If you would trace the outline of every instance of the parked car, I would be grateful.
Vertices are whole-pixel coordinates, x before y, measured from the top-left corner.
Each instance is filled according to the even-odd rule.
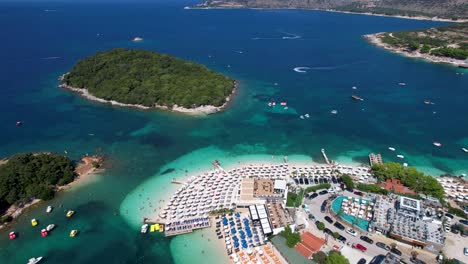
[[[464,255],[467,256],[468,256],[468,249],[466,246],[464,249]]]
[[[366,264],[366,259],[362,258],[356,263],[359,264]]]
[[[337,222],[335,222],[334,226],[341,230],[344,230],[345,228],[341,223]]]
[[[339,235],[339,237],[337,239],[342,242],[345,243],[347,239],[341,235]]]
[[[455,217],[451,214],[447,213],[445,213],[445,216],[453,220],[454,218]]]
[[[314,192],[315,193],[312,193],[309,197],[309,199],[313,199],[317,197],[318,195],[318,194]]]
[[[354,194],[359,196],[363,196],[363,193],[359,191],[355,191]]]
[[[380,242],[376,242],[376,246],[383,249],[388,250],[389,250],[388,246],[384,243]]]
[[[363,252],[364,252],[368,249],[366,247],[358,243],[359,244],[353,244],[352,247],[362,251]]]
[[[345,232],[353,236],[357,236],[357,232],[351,228],[349,228],[345,230]]]
[[[468,220],[464,219],[460,220],[459,222],[465,225],[468,225]]]
[[[392,248],[390,251],[395,254],[399,256],[402,256],[402,252],[396,248]]]
[[[331,235],[333,235],[333,233],[330,229],[326,228],[322,231],[324,231],[324,233]]]
[[[360,236],[360,239],[370,244],[373,244],[373,240],[366,236]]]
[[[315,219],[315,216],[312,214],[310,214],[308,215],[309,219]]]
[[[451,232],[455,234],[459,234],[459,229],[458,225],[452,225],[451,228]]]
[[[328,191],[327,190],[323,190],[319,192],[319,195],[323,195],[328,193]]]
[[[325,216],[324,218],[328,223],[333,224],[333,220],[328,216]]]

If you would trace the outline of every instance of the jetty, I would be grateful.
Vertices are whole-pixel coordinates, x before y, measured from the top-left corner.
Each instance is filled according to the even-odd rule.
[[[373,166],[375,164],[383,164],[383,160],[381,154],[377,154],[371,153],[369,155],[369,160],[370,166]]]
[[[331,163],[327,156],[325,152],[325,148],[324,150],[322,147],[321,152],[325,160],[326,164],[330,165]]]
[[[171,183],[176,184],[186,184],[182,181],[180,181],[175,178],[174,177],[171,181]]]

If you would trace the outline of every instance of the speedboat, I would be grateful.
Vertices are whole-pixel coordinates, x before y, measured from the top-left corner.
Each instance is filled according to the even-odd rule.
[[[145,224],[141,226],[141,233],[147,233],[148,229],[149,224],[148,226],[148,224]]]
[[[408,167],[408,163],[403,163],[403,167]]]
[[[401,82],[397,84],[401,86],[406,86],[406,83],[402,82]]]
[[[75,212],[73,210],[69,210],[66,215],[67,218],[70,218]]]
[[[12,240],[16,239],[17,236],[15,232],[13,231],[9,233],[9,239]]]
[[[391,151],[395,151],[396,149],[392,147],[388,147],[389,150]]]
[[[134,42],[138,42],[143,40],[143,38],[139,37],[135,37],[135,39],[134,37],[132,41]]]
[[[46,213],[50,213],[53,209],[52,206],[48,205],[50,206],[47,206]]]
[[[37,226],[38,222],[36,219],[32,219],[31,221],[31,225],[34,227],[35,226]]]
[[[397,156],[397,157],[403,159],[404,157],[404,156],[400,154],[398,155]]]
[[[272,102],[269,102],[268,105],[270,107],[274,106],[273,105]]]
[[[286,106],[288,104],[285,102],[281,102],[280,105],[282,106]]]
[[[69,236],[71,237],[75,237],[78,233],[78,230],[73,230],[71,231]]]
[[[302,115],[300,115],[300,119],[304,119],[304,116]]]
[[[286,106],[285,105],[284,110],[287,110],[289,108]]]
[[[332,109],[331,114],[337,114],[339,112],[337,110],[333,110]]]
[[[41,236],[44,237],[48,236],[48,233],[46,229],[42,229],[41,232]]]
[[[21,121],[17,121],[19,122],[16,122],[16,126],[21,126],[23,123]]]
[[[46,228],[47,231],[50,231],[55,228],[55,225],[53,224],[49,224]]]
[[[27,263],[28,264],[35,264],[41,261],[43,258],[41,255],[40,257],[34,258],[30,258]]]
[[[355,90],[358,88],[355,86],[353,86],[352,89]]]
[[[466,153],[468,153],[468,149],[464,148],[461,149]]]
[[[304,117],[309,118],[311,116],[309,114],[305,114]]]
[[[441,143],[437,142],[433,142],[433,145],[437,147],[441,147],[443,145]]]

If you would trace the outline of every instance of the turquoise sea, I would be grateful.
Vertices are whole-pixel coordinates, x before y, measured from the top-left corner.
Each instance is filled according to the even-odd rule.
[[[159,234],[139,235],[141,217],[152,213],[174,187],[169,180],[211,168],[211,160],[218,159],[226,168],[254,160],[281,162],[283,154],[298,162],[322,162],[320,148],[326,148],[329,157],[344,163],[366,162],[369,152],[381,153],[386,161],[398,161],[395,154],[403,154],[407,163],[435,176],[445,173],[459,174],[468,172],[468,155],[460,150],[468,145],[467,99],[468,73],[454,67],[405,58],[369,45],[361,36],[368,33],[425,28],[445,23],[300,10],[186,10],[182,8],[195,2],[160,0],[150,3],[121,2],[112,4],[72,2],[0,3],[0,23],[3,37],[0,41],[0,157],[27,151],[66,151],[72,159],[97,150],[108,155],[108,169],[85,184],[61,193],[51,202],[56,208],[50,216],[43,213],[48,202],[40,204],[20,217],[13,226],[0,231],[0,263],[26,263],[31,256],[46,256],[44,263],[223,263],[223,254],[215,250],[214,241],[206,239],[208,231],[172,238],[164,238]],[[90,102],[57,87],[57,77],[71,68],[76,61],[98,51],[117,47],[140,48],[167,53],[198,62],[239,80],[240,86],[228,111],[205,117],[194,117],[165,112],[127,109]],[[54,222],[58,227],[46,238],[41,238],[38,228],[31,228],[30,218],[37,218],[42,226]],[[267,103],[271,100],[287,101],[289,110],[268,108]],[[19,233],[19,238],[10,242],[6,234],[13,229]],[[74,239],[67,237],[70,229],[80,229],[80,235]],[[73,219],[66,219],[64,213],[71,208],[77,212]],[[351,94],[357,94],[365,99],[362,103],[351,100]],[[294,72],[294,67],[309,67],[305,73]],[[145,39],[137,44],[129,41],[137,36]],[[434,140],[443,143],[443,148],[432,147]],[[431,99],[436,105],[423,105],[425,99]],[[310,113],[310,118],[301,120],[298,115]],[[15,127],[16,121],[24,121],[23,127]],[[389,146],[397,148],[397,153],[388,151]],[[329,113],[334,109],[338,111],[337,116]]]

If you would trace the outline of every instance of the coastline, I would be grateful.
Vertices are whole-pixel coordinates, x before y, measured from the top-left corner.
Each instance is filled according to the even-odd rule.
[[[363,35],[363,36],[367,41],[376,46],[395,53],[400,54],[406,57],[413,58],[423,59],[430,62],[436,63],[440,63],[449,64],[456,67],[461,64],[465,64],[465,61],[447,57],[432,56],[434,55],[420,53],[419,51],[409,52],[402,48],[397,48],[387,44],[383,43],[380,38],[386,32],[379,32],[379,33]]]
[[[286,8],[288,7],[280,8],[271,8],[251,7],[247,7],[239,5],[234,5],[232,6],[214,6],[206,7],[188,6],[183,8],[186,9],[235,9],[241,9],[264,10],[306,10],[319,11],[339,13],[361,15],[375,16],[386,17],[391,17],[405,19],[421,20],[425,20],[443,22],[459,23],[468,22],[468,19],[460,19],[454,20],[446,18],[419,16],[390,15],[383,14],[379,13],[369,12],[362,12],[342,11],[334,9],[329,9],[307,8]]]
[[[127,104],[115,101],[116,100],[106,100],[95,96],[89,93],[89,92],[86,88],[82,88],[72,87],[63,83],[62,83],[65,74],[59,77],[59,80],[61,83],[57,86],[77,93],[81,96],[91,101],[108,104],[115,106],[134,108],[142,110],[158,109],[168,111],[186,114],[195,115],[207,115],[217,113],[222,111],[227,108],[228,105],[235,93],[239,84],[236,80],[234,83],[234,87],[231,94],[226,97],[226,101],[223,105],[219,106],[207,105],[203,105],[196,108],[185,108],[176,104],[172,108],[167,106],[159,105],[156,104],[152,107],[136,104]]]
[[[86,156],[81,159],[81,163],[75,168],[76,175],[75,179],[71,182],[65,185],[56,187],[56,192],[58,192],[71,188],[71,187],[84,182],[92,176],[102,171],[103,169],[99,167],[94,167],[93,163],[96,162],[102,166],[103,158],[99,156]],[[19,217],[24,211],[39,203],[44,201],[40,199],[34,199],[26,203],[19,205],[11,205],[0,218],[11,217],[12,221],[0,225],[0,229],[1,229],[11,224],[15,218]],[[7,162],[6,160],[2,160],[2,164]]]

